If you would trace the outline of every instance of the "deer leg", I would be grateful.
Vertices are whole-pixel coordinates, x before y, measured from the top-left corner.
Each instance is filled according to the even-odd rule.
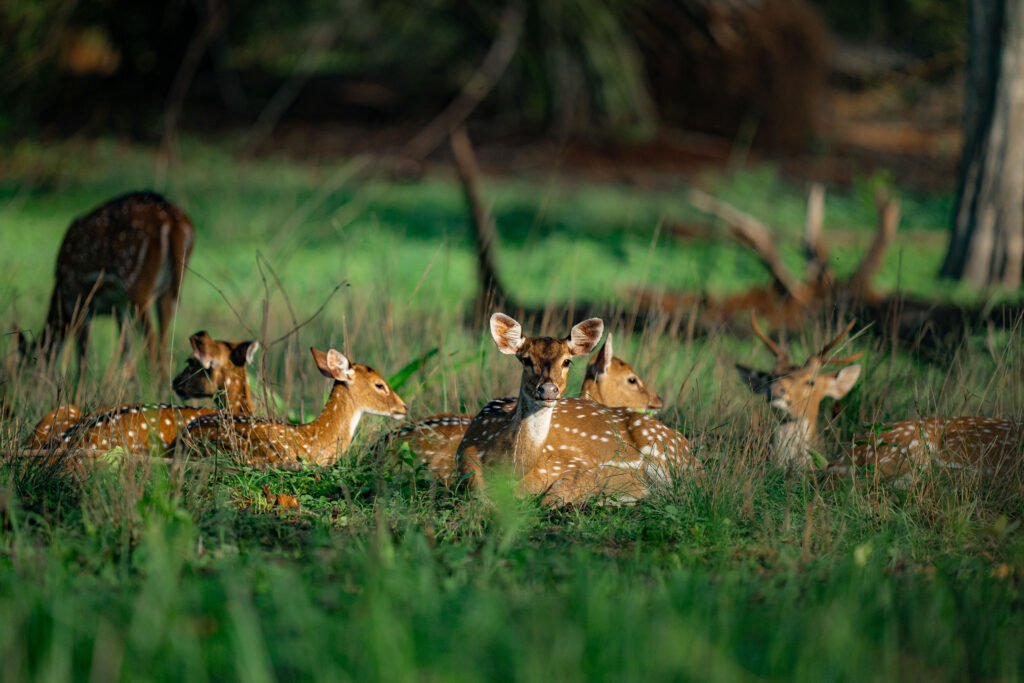
[[[158,300],[157,312],[159,328],[159,337],[157,341],[156,358],[159,364],[161,381],[167,380],[166,374],[168,370],[164,362],[164,357],[167,347],[167,339],[177,299],[177,294],[173,291],[168,291],[161,295]]]
[[[75,335],[78,365],[78,374],[80,379],[85,376],[87,365],[87,353],[90,329],[89,320],[85,318],[77,322],[74,333]]]

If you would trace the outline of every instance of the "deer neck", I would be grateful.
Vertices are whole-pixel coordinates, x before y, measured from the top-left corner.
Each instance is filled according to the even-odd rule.
[[[600,396],[600,387],[595,379],[588,377],[584,381],[581,389],[580,396],[581,399],[597,402],[602,402]]]
[[[802,467],[810,464],[810,455],[813,449],[818,448],[818,435],[816,427],[816,412],[814,416],[806,415],[785,419],[776,427],[772,441],[773,457],[776,463],[786,467],[793,466]]]
[[[215,397],[215,403],[218,408],[233,414],[250,415],[254,414],[254,408],[251,390],[245,368],[244,367],[235,372],[231,372],[224,381],[224,385]]]
[[[536,403],[521,390],[516,407],[513,455],[514,466],[524,472],[530,471],[539,460],[550,431],[554,407]]]
[[[325,407],[318,417],[303,427],[313,451],[328,451],[340,454],[347,451],[352,441],[363,411],[357,407],[349,386],[340,382],[335,382]]]

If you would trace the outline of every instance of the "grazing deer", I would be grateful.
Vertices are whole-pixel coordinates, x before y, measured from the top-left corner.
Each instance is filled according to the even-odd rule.
[[[840,399],[850,391],[861,374],[861,365],[848,365],[862,356],[861,352],[845,358],[827,358],[829,354],[850,331],[856,322],[851,322],[848,326],[801,365],[792,365],[787,350],[769,338],[757,323],[756,316],[752,315],[751,320],[754,333],[775,355],[776,363],[773,372],[758,371],[737,363],[736,367],[742,379],[754,393],[765,396],[771,406],[783,416],[773,434],[771,456],[774,464],[786,469],[813,469],[812,452],[820,450],[817,420],[821,401],[826,397]],[[835,372],[825,372],[828,365],[846,365]]]
[[[881,479],[904,480],[913,476],[916,471],[933,465],[949,469],[963,469],[991,473],[1019,466],[1024,448],[1024,424],[1012,420],[982,417],[953,417],[949,418],[927,418],[889,423],[879,429],[857,435],[843,456],[827,468],[827,475],[850,475],[853,467],[873,466]]]
[[[250,415],[254,411],[246,367],[252,362],[260,346],[257,341],[231,342],[214,340],[207,332],[201,331],[189,337],[193,352],[185,367],[173,381],[174,390],[182,398],[213,398],[217,409],[165,404],[146,404],[124,405],[85,417],[73,406],[63,406],[48,414],[36,427],[26,446],[72,448],[107,451],[119,447],[131,452],[148,451],[152,446],[165,451],[175,440],[180,430],[191,420],[225,410],[233,414]],[[54,425],[68,421],[73,413],[79,416],[57,432]]]
[[[407,415],[407,406],[378,372],[366,365],[350,363],[349,359],[333,348],[325,353],[312,347],[311,351],[319,371],[333,382],[331,394],[321,414],[310,423],[299,425],[242,416],[211,415],[190,422],[183,436],[186,447],[203,441],[215,449],[235,454],[248,465],[296,467],[304,463],[326,466],[334,464],[350,445],[363,414],[368,413],[402,419]]]
[[[621,407],[638,411],[657,411],[663,407],[663,402],[656,392],[648,388],[628,363],[613,355],[612,336],[610,333],[604,344],[587,366],[580,398],[613,407]],[[388,440],[388,448],[400,447],[405,442],[409,448],[435,477],[447,486],[451,484],[456,470],[456,451],[472,420],[472,416],[448,413],[432,416],[403,427]]]
[[[121,323],[131,312],[137,315],[145,333],[152,361],[158,360],[179,295],[184,274],[193,247],[194,233],[190,220],[183,212],[157,193],[137,192],[115,198],[86,215],[73,221],[63,239],[56,262],[55,283],[43,333],[32,345],[19,332],[19,346],[23,357],[39,349],[48,355],[57,351],[70,333],[76,336],[80,367],[85,358],[91,316],[98,314],[113,314]],[[158,340],[150,321],[149,310],[156,301],[160,330]]]
[[[666,482],[674,471],[699,470],[701,465],[691,454],[685,437],[653,418],[624,408],[610,408],[585,399],[562,398],[572,358],[592,352],[603,334],[603,321],[591,318],[574,326],[567,338],[524,337],[519,322],[498,312],[490,320],[491,335],[502,354],[515,355],[524,367],[518,399],[499,399],[491,402],[473,419],[459,447],[457,457],[461,475],[468,477],[470,485],[483,490],[485,469],[510,468],[519,481],[520,494],[541,496],[546,505],[576,504],[593,498],[630,503],[648,494],[651,482]]]

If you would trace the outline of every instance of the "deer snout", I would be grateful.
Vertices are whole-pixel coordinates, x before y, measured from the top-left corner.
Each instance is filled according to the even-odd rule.
[[[391,417],[397,419],[403,419],[407,416],[408,412],[407,406],[404,402],[399,399],[397,402],[397,406],[393,407],[391,414]]]
[[[648,409],[653,410],[659,410],[663,408],[664,404],[662,399],[659,394],[654,394],[651,398],[648,405]]]
[[[536,399],[543,401],[553,401],[559,399],[560,390],[553,382],[546,382],[537,387],[536,392]]]

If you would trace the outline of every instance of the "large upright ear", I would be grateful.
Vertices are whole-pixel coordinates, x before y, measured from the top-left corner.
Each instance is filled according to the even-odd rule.
[[[590,364],[596,368],[599,373],[608,373],[611,368],[613,356],[613,345],[612,334],[609,333],[604,343],[593,359]]]
[[[231,360],[233,364],[239,367],[245,366],[252,363],[260,347],[259,341],[245,341],[237,344],[231,351]]]
[[[742,381],[747,385],[750,390],[756,394],[760,394],[767,395],[770,391],[770,386],[773,380],[772,374],[767,372],[747,367],[741,364],[736,364],[736,368]]]
[[[205,330],[194,333],[190,338],[190,343],[193,350],[193,356],[201,363],[204,368],[209,369],[219,360],[216,351],[216,342]]]
[[[334,349],[330,349],[325,353],[311,346],[311,352],[319,370],[326,377],[344,383],[350,382],[354,374],[349,361],[342,353]]]
[[[568,339],[570,350],[573,356],[586,355],[592,352],[602,337],[604,329],[604,324],[602,320],[598,318],[591,318],[575,325],[571,330]]]
[[[851,390],[860,376],[862,368],[860,364],[854,364],[843,368],[828,378],[829,380],[825,392],[826,396],[836,399],[841,399]]]
[[[524,342],[521,325],[511,317],[499,312],[492,315],[490,319],[490,329],[493,339],[501,352],[508,355],[514,355],[522,346]]]

